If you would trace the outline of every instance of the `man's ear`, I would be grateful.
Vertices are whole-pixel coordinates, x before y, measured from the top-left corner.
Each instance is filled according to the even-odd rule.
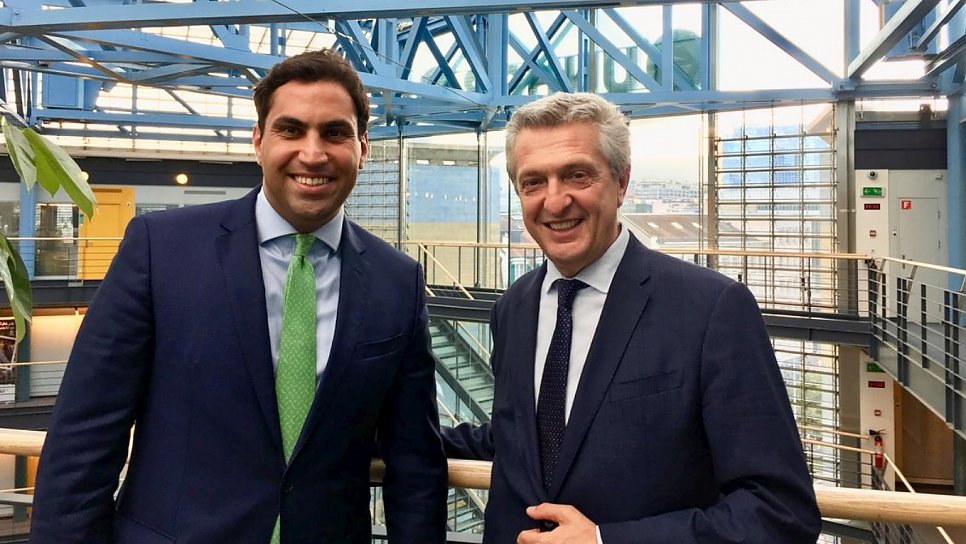
[[[360,143],[361,149],[360,158],[358,166],[358,169],[363,169],[366,158],[367,158],[369,145],[368,138],[368,134],[367,132],[360,135]]]
[[[253,146],[256,156],[256,163],[260,165],[261,163],[261,146],[262,140],[259,126],[257,123],[253,125],[252,134],[252,140]]]
[[[619,206],[623,204],[627,189],[629,185],[630,171],[629,165],[624,171],[618,180],[619,188]]]

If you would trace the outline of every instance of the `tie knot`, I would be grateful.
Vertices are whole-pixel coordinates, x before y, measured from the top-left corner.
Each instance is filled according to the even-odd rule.
[[[558,306],[562,306],[571,309],[576,292],[588,285],[580,280],[574,279],[559,279],[554,282],[557,287],[558,293]]]
[[[297,256],[304,257],[308,254],[309,250],[316,239],[314,234],[295,233],[295,242],[294,255]]]

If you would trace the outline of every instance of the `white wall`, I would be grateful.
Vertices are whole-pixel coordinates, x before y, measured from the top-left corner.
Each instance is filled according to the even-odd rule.
[[[894,396],[895,382],[886,372],[868,372],[868,363],[874,361],[864,352],[860,357],[859,375],[860,413],[860,430],[861,434],[867,434],[869,430],[884,431],[883,438],[884,451],[891,459],[895,460],[895,403]],[[888,467],[884,475],[884,480],[895,490],[895,471]],[[864,468],[863,485],[867,486],[871,485],[871,477],[868,468]],[[862,441],[862,449],[873,450],[873,440]],[[884,382],[884,388],[874,388],[869,386],[869,382]],[[871,461],[871,456],[863,455],[861,460],[865,463]]]
[[[83,316],[79,315],[38,315],[33,318],[31,329],[30,352],[31,350],[30,362],[66,361],[68,357]],[[41,396],[56,395],[66,363],[38,365],[31,367],[31,396]]]

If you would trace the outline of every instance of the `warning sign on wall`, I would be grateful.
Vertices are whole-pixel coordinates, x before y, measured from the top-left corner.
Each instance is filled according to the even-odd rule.
[[[912,201],[908,199],[904,199],[900,201],[900,206],[902,210],[911,210],[912,208]]]

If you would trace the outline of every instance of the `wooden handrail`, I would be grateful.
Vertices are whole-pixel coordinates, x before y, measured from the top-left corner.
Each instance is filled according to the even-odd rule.
[[[822,517],[894,523],[917,523],[934,526],[951,526],[966,527],[966,497],[929,494],[842,488],[816,484],[815,490]],[[449,459],[449,484],[453,487],[476,489],[488,489],[490,482],[491,462]],[[0,454],[9,454],[31,456],[39,455],[46,433],[39,431],[0,429]],[[370,478],[375,482],[381,481],[386,468],[381,460],[374,459],[371,466]]]

